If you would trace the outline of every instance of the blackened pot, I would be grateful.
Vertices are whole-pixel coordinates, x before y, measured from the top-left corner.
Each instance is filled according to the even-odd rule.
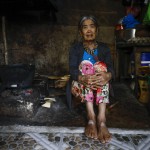
[[[3,88],[27,88],[32,86],[33,78],[34,80],[35,70],[35,65],[23,64],[13,64],[9,65],[0,65],[0,76],[1,84]]]

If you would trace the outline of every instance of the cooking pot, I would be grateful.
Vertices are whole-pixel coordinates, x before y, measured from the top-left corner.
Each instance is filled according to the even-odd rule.
[[[118,30],[116,32],[116,40],[118,41],[122,40],[127,41],[130,39],[134,38],[135,37],[136,29],[134,28],[130,28],[132,29],[128,29]]]
[[[23,64],[12,64],[10,65],[0,65],[0,77],[1,85],[3,89],[6,88],[26,88],[31,87],[33,79],[34,79],[35,69],[35,65]]]

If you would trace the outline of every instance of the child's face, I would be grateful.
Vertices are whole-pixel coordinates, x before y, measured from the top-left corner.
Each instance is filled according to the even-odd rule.
[[[82,28],[80,33],[85,41],[91,41],[96,39],[96,37],[97,29],[93,21],[89,19],[88,19],[84,21],[82,27]]]

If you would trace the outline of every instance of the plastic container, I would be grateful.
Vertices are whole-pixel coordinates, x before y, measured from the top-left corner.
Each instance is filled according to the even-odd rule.
[[[141,53],[141,66],[149,66],[150,64],[150,52],[145,52]]]

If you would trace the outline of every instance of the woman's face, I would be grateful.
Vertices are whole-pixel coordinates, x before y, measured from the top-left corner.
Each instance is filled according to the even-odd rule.
[[[88,19],[84,21],[82,25],[81,32],[80,33],[85,41],[91,41],[96,39],[97,28],[96,27],[93,21],[89,19]]]

